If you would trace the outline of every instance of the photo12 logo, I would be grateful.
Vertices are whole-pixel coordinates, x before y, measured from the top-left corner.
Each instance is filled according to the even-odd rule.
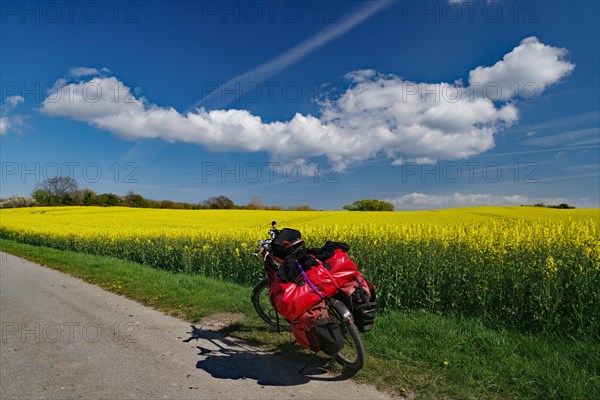
[[[341,15],[340,1],[261,1],[223,0],[221,1],[201,1],[201,23],[214,22],[244,24],[262,23],[273,24],[283,22],[293,24],[303,21],[311,21],[317,23],[336,23]]]
[[[472,24],[480,22],[493,23],[498,23],[502,21],[530,24],[539,22],[540,4],[536,1],[500,1],[488,0],[484,1],[466,0],[445,1],[429,0],[422,0],[412,1],[401,1],[401,22],[406,23],[410,22],[431,23],[467,23]]]
[[[2,183],[14,182],[25,183],[40,183],[50,178],[61,176],[66,176],[89,183],[97,183],[101,178],[110,179],[115,183],[140,183],[136,176],[139,172],[139,168],[138,164],[131,162],[120,163],[116,162],[108,166],[103,167],[100,163],[94,162],[88,162],[82,163],[73,161],[60,163],[56,162],[41,163],[39,162],[32,163],[7,161],[1,163],[1,179]]]
[[[222,83],[212,82],[202,82],[201,92],[203,101],[214,100],[226,103],[237,101],[244,101],[250,103],[265,102],[274,103],[282,101],[288,103],[296,103],[300,101],[303,95],[303,90],[301,85],[297,82],[280,82],[272,81],[262,82],[258,81],[244,82],[235,81]]]
[[[232,182],[238,183],[242,182],[247,183],[255,183],[268,181],[270,183],[280,180],[287,183],[296,183],[305,178],[312,178],[313,183],[338,183],[339,181],[336,176],[339,171],[339,167],[336,163],[330,162],[323,165],[318,164],[304,165],[294,162],[281,163],[279,162],[270,162],[260,163],[256,162],[238,163],[230,163],[202,162],[201,169],[202,182],[206,183],[210,181],[220,181],[221,183]]]
[[[37,24],[42,23],[97,23],[101,22],[134,24],[139,22],[140,3],[132,1],[19,1],[1,1],[0,6],[0,19],[2,23],[19,23],[24,24],[33,23]]]
[[[123,83],[116,81],[109,86],[104,88],[94,80],[86,82],[80,82],[76,94],[74,86],[70,85],[63,86],[59,85],[55,82],[22,82],[10,81],[2,82],[0,88],[0,98],[4,99],[8,97],[17,96],[23,97],[26,100],[32,100],[36,102],[42,102],[51,104],[61,102],[74,103],[77,101],[82,101],[88,103],[97,103],[102,100],[110,101],[116,104],[132,104],[139,103],[134,94],[139,90],[139,85],[134,82],[125,82]],[[125,88],[132,88],[133,93],[124,89]]]
[[[536,162],[516,163],[508,165],[501,165],[496,162],[490,162],[482,163],[473,161],[471,162],[448,162],[432,164],[426,164],[410,162],[405,163],[400,166],[400,175],[402,183],[412,182],[429,183],[457,183],[462,182],[473,183],[477,181],[488,183],[497,183],[503,180],[511,179],[515,183],[535,183],[539,182],[538,176],[539,172],[539,166]]]
[[[90,343],[97,343],[103,338],[107,338],[116,343],[137,343],[138,339],[135,337],[140,329],[135,322],[128,322],[123,324],[115,323],[108,325],[90,322],[83,323],[67,321],[62,323],[56,322],[50,322],[46,323],[38,322],[2,322],[1,327],[1,343],[4,345],[14,342],[27,343],[73,343],[77,341],[82,341]]]

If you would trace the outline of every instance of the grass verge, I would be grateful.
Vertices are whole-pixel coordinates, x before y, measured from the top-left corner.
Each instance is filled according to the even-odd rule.
[[[379,316],[374,331],[363,335],[368,357],[367,365],[355,376],[356,380],[369,383],[396,396],[405,396],[410,398],[545,399],[592,399],[600,392],[600,343],[590,340],[536,336],[489,328],[480,322],[459,317],[436,315],[424,312],[390,313]],[[247,318],[224,329],[224,333],[249,340],[272,349],[293,352],[288,333],[274,333],[256,316],[250,301],[251,288],[201,276],[168,272],[111,257],[96,256],[22,244],[0,238],[0,249],[72,275],[167,313],[194,323],[212,314],[224,312],[244,313]]]

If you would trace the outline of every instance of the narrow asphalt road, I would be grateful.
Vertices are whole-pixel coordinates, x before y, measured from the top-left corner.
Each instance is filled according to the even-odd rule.
[[[71,399],[293,399],[377,399],[389,397],[369,386],[339,379],[323,372],[311,357],[301,361],[288,359],[284,355],[265,352],[232,338],[224,337],[208,325],[191,326],[184,321],[169,316],[70,276],[5,253],[0,253],[0,321],[1,325],[0,352],[0,399],[26,398]]]

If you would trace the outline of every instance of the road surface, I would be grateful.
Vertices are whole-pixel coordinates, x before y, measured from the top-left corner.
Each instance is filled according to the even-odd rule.
[[[192,326],[186,322],[169,316],[65,274],[4,253],[0,253],[0,320],[2,331],[0,342],[0,399],[24,398],[71,399],[288,399],[374,399],[389,398],[372,387],[337,378],[323,372],[311,356],[299,361],[251,347],[238,340],[221,336],[210,324]]]

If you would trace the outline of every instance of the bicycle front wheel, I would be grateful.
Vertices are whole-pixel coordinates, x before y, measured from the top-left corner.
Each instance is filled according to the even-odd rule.
[[[255,309],[260,317],[267,323],[273,327],[277,327],[277,312],[271,302],[268,295],[268,282],[267,278],[262,278],[255,286],[252,292],[251,299]],[[288,327],[289,325],[285,319],[279,316],[279,327]]]

